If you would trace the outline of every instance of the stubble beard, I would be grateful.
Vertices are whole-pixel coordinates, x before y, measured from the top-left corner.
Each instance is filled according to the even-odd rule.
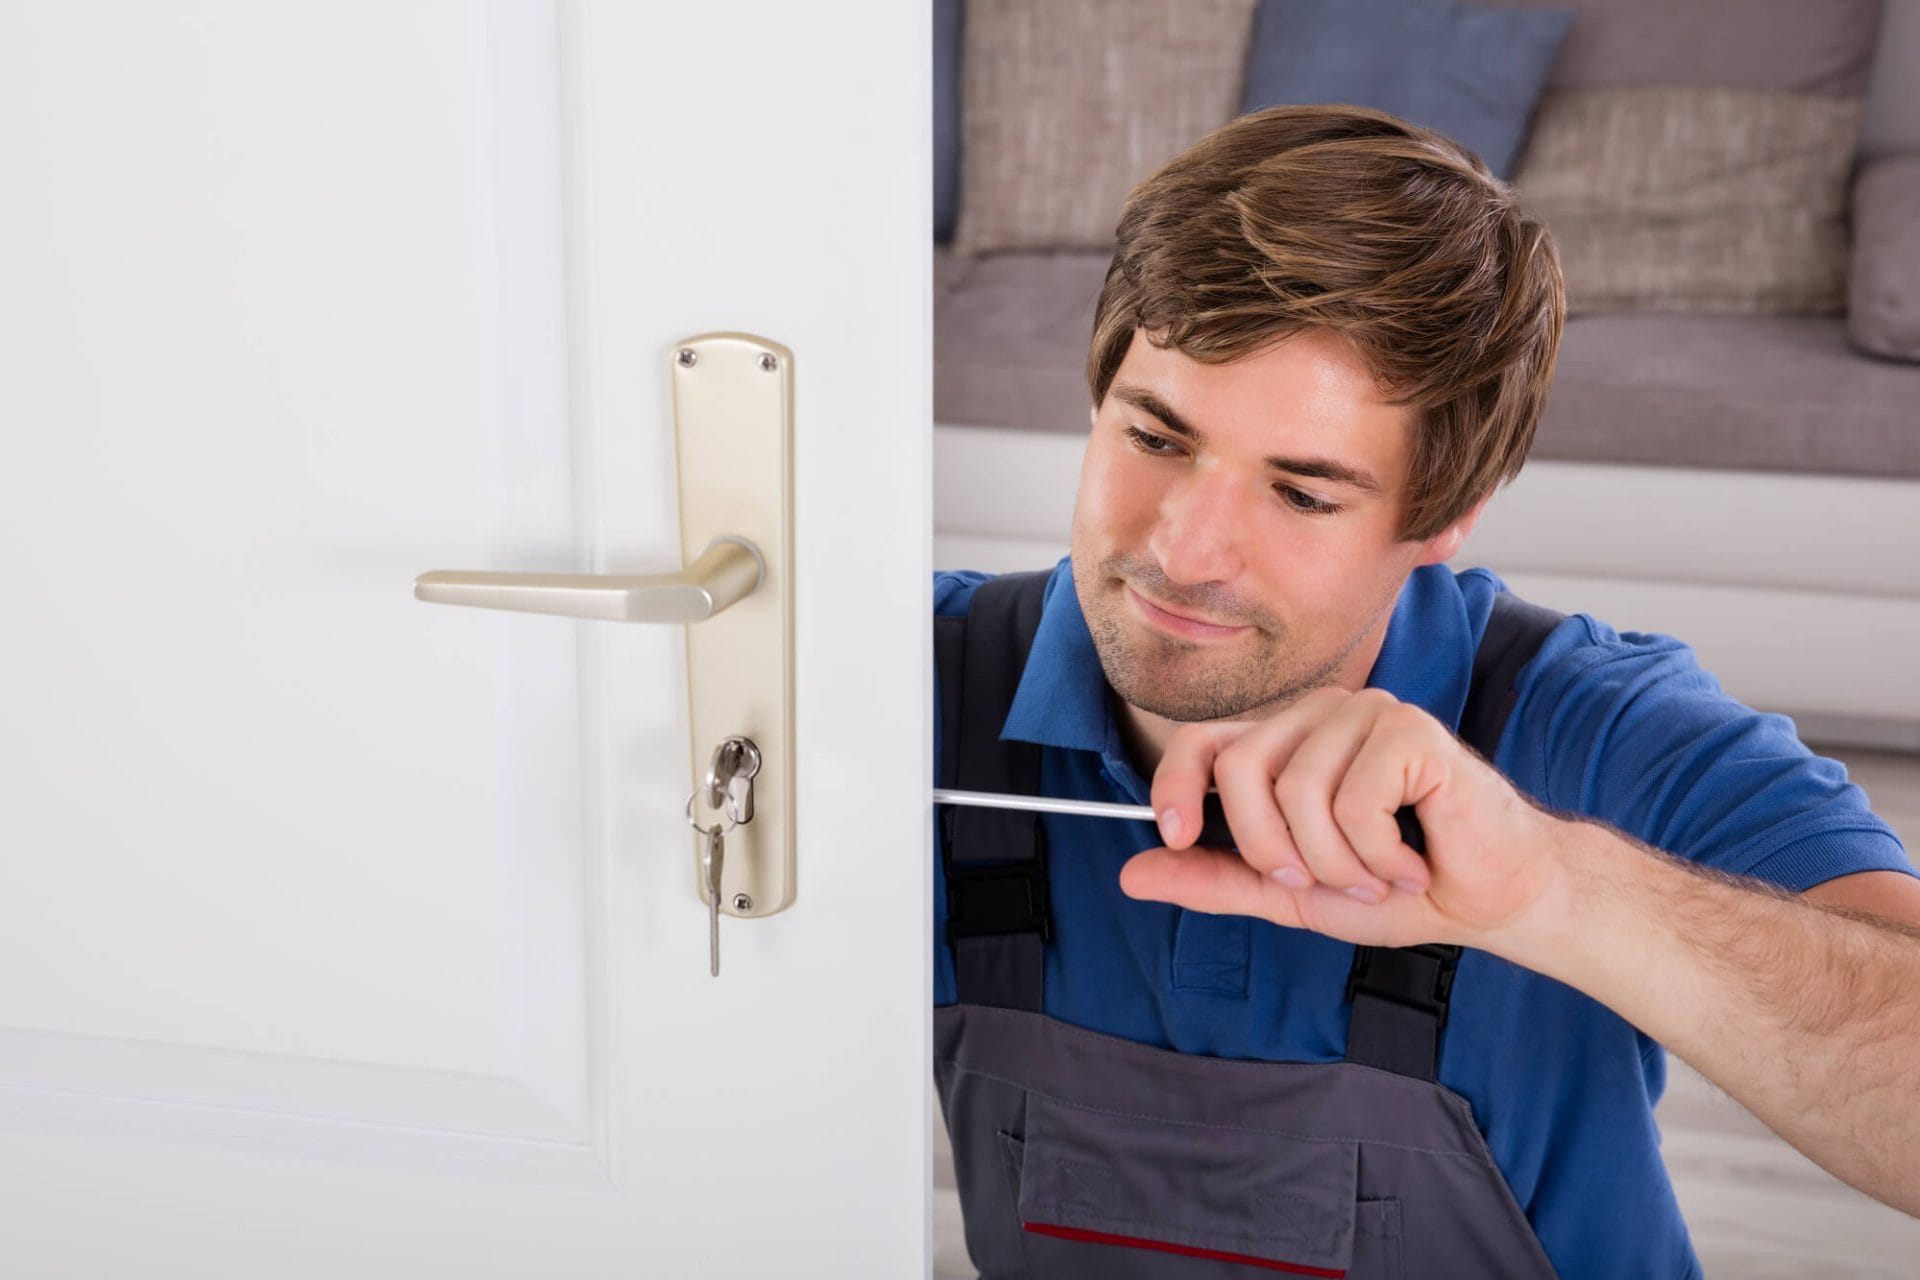
[[[1272,619],[1207,608],[1210,617],[1225,615],[1251,629],[1232,644],[1198,642],[1150,629],[1135,617],[1125,594],[1128,583],[1137,581],[1149,595],[1176,603],[1180,593],[1167,589],[1157,566],[1138,558],[1114,557],[1100,561],[1087,576],[1074,572],[1083,612],[1107,681],[1118,696],[1133,707],[1168,720],[1185,723],[1247,717],[1250,712],[1270,712],[1330,683],[1365,635],[1356,635],[1328,660],[1303,667],[1304,655],[1291,651],[1285,631]]]

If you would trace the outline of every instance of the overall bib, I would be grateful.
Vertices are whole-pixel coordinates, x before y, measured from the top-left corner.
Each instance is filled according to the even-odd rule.
[[[1043,1013],[1044,949],[1051,937],[1045,846],[1038,814],[947,805],[939,824],[958,1003],[934,1010],[934,1077],[951,1138],[969,1255],[984,1279],[1094,1277],[1104,1280],[1241,1280],[1274,1273],[1365,1280],[1551,1280],[1555,1272],[1480,1134],[1467,1100],[1437,1082],[1437,1065],[1459,947],[1358,948],[1344,998],[1351,1003],[1347,1060],[1337,1063],[1249,1061],[1180,1053],[1075,1027]],[[1038,624],[1047,572],[999,576],[977,587],[968,616],[935,618],[943,787],[1039,794],[1040,747],[999,738]],[[1514,702],[1513,679],[1561,616],[1500,593],[1477,657],[1460,735],[1490,759]]]

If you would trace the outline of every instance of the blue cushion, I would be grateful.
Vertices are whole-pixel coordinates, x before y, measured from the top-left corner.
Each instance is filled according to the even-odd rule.
[[[962,0],[935,0],[933,8],[933,94],[934,240],[949,241],[953,234],[957,215],[960,173],[960,145],[959,120],[961,101],[960,73],[964,9]]]
[[[1243,112],[1281,104],[1344,103],[1372,107],[1447,135],[1473,151],[1501,178],[1509,178],[1522,145],[1530,116],[1573,19],[1572,11],[1553,9],[1502,9],[1438,0],[1262,0],[1256,19],[1244,90]]]

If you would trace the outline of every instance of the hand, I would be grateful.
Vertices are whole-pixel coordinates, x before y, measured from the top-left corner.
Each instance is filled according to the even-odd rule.
[[[1430,714],[1381,690],[1322,688],[1265,720],[1186,725],[1173,734],[1153,778],[1152,801],[1167,846],[1143,851],[1121,869],[1121,889],[1132,897],[1170,902],[1208,913],[1249,915],[1367,945],[1403,946],[1429,942],[1478,943],[1518,921],[1554,890],[1560,821],[1536,807]],[[1214,784],[1239,847],[1236,854],[1191,845],[1200,828],[1203,796]],[[1401,842],[1394,814],[1404,804],[1414,805],[1427,839],[1426,859]]]

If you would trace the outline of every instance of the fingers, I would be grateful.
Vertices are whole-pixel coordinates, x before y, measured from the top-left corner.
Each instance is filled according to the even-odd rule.
[[[1284,718],[1263,726],[1259,733],[1245,735],[1221,752],[1213,767],[1222,806],[1240,854],[1250,866],[1290,889],[1306,889],[1316,880],[1295,843],[1288,818],[1276,796],[1274,777],[1275,761],[1285,765],[1313,729],[1313,723],[1299,718]]]
[[[1340,890],[1363,902],[1378,903],[1389,894],[1391,877],[1382,878],[1353,842],[1354,830],[1345,821],[1365,818],[1350,800],[1342,801],[1341,792],[1368,737],[1392,696],[1369,691],[1345,699],[1298,745],[1273,783],[1273,794],[1290,833],[1291,843],[1314,882]],[[1377,850],[1377,841],[1367,840],[1360,843]],[[1392,826],[1390,809],[1382,817]]]
[[[1254,916],[1287,928],[1304,928],[1366,945],[1402,946],[1433,939],[1436,930],[1426,898],[1399,894],[1380,905],[1363,904],[1331,888],[1317,884],[1299,892],[1283,888],[1235,855],[1201,847],[1178,850],[1160,847],[1138,853],[1122,867],[1118,881],[1123,892],[1138,900],[1166,902],[1206,914]]]
[[[1204,795],[1214,783],[1215,759],[1226,746],[1256,727],[1248,722],[1186,724],[1174,732],[1166,745],[1150,786],[1150,802],[1159,822],[1162,838],[1170,849],[1183,849],[1191,845],[1201,830]]]
[[[1205,913],[1257,916],[1291,928],[1302,926],[1290,894],[1234,854],[1200,847],[1177,850],[1166,848],[1143,850],[1121,868],[1119,884],[1123,892],[1137,899],[1168,902]]]
[[[1396,815],[1410,794],[1407,762],[1418,749],[1413,740],[1427,736],[1428,726],[1410,717],[1422,714],[1404,706],[1381,717],[1353,757],[1332,800],[1331,812],[1353,851],[1372,873],[1406,892],[1424,893],[1432,882],[1431,868],[1426,859],[1404,842]]]
[[[1243,863],[1292,891],[1324,885],[1370,905],[1383,901],[1394,888],[1420,894],[1432,883],[1428,864],[1401,841],[1394,813],[1406,799],[1411,763],[1432,746],[1430,718],[1383,691],[1319,690],[1265,722],[1183,726],[1170,741],[1153,783],[1152,799],[1168,849],[1186,849],[1199,833],[1201,803],[1210,780],[1216,784]],[[1196,865],[1181,874],[1216,876],[1225,872]]]

